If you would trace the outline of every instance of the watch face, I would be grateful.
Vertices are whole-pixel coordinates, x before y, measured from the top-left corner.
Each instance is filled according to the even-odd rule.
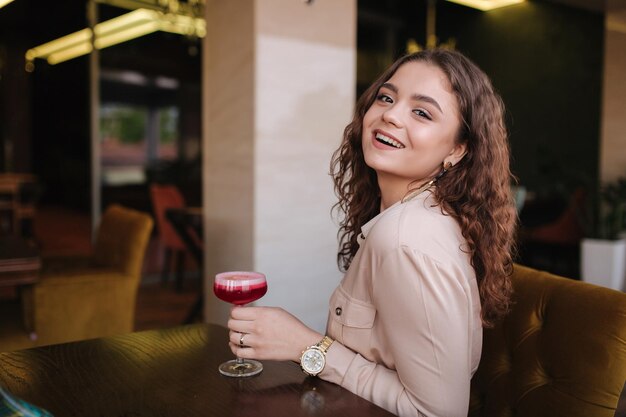
[[[301,364],[304,370],[312,375],[316,375],[324,369],[325,363],[325,358],[322,352],[317,349],[307,349],[302,356],[301,360]]]

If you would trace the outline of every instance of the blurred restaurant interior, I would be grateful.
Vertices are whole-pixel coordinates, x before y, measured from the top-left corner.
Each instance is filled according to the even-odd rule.
[[[0,8],[0,173],[28,177],[20,199],[33,210],[20,227],[2,219],[2,234],[21,234],[39,245],[44,270],[47,255],[86,253],[102,213],[113,203],[151,214],[155,222],[142,269],[143,281],[156,282],[172,256],[164,255],[163,233],[150,191],[153,184],[174,184],[182,196],[179,205],[202,208],[207,222],[217,201],[238,201],[255,209],[245,218],[257,225],[235,235],[240,241],[250,236],[260,239],[258,247],[246,248],[245,268],[273,269],[264,263],[264,254],[280,249],[266,247],[263,220],[281,218],[276,212],[264,217],[267,203],[257,199],[267,187],[281,188],[280,176],[260,161],[241,175],[259,175],[250,180],[255,192],[223,197],[211,185],[220,177],[212,167],[202,166],[221,157],[214,153],[221,131],[216,103],[229,112],[249,113],[253,106],[272,101],[272,93],[258,88],[239,101],[229,101],[230,96],[213,92],[212,88],[228,81],[220,62],[204,54],[228,54],[238,57],[230,68],[234,78],[252,65],[265,65],[262,41],[252,39],[259,32],[276,34],[272,41],[286,41],[287,37],[272,26],[270,7],[298,8],[298,14],[346,12],[328,19],[338,24],[331,29],[349,32],[340,42],[350,63],[346,68],[347,94],[337,106],[345,127],[352,112],[349,106],[382,69],[403,53],[433,45],[456,48],[471,57],[490,76],[506,105],[520,222],[518,262],[575,279],[580,278],[580,242],[590,235],[601,185],[626,179],[626,6],[623,2],[608,0],[530,0],[485,12],[453,1],[409,0],[310,0],[234,1],[230,6],[218,6],[216,1],[84,0],[14,0]],[[206,16],[206,28],[189,30],[184,34],[162,29],[54,64],[42,56],[26,60],[26,52],[51,41],[143,6],[147,9],[179,10],[181,14],[202,20]],[[327,217],[334,199],[323,161],[311,173],[305,162],[296,188],[286,188],[285,199],[302,197],[305,206],[318,186],[325,188],[319,215]],[[256,150],[252,160],[279,152],[266,136],[263,107],[238,125],[236,117],[224,117],[230,128],[262,137],[229,145],[244,154],[246,145]],[[328,161],[343,129],[339,127],[316,133],[326,144],[320,159]],[[198,265],[188,253],[189,263],[178,262],[178,270],[200,282]],[[313,124],[325,122],[326,115],[311,105],[299,108]],[[299,118],[282,125],[294,142],[298,142]],[[227,241],[232,233],[217,227],[203,239]],[[330,224],[330,241],[326,269],[334,270],[334,235]],[[206,258],[205,276],[225,264]],[[243,44],[232,39],[232,32],[248,26]],[[302,191],[314,174],[320,176],[321,184]],[[252,71],[251,83],[264,80],[268,73]],[[310,93],[313,99],[334,94],[332,89]],[[18,297],[17,292],[4,291],[2,304]],[[290,286],[286,288],[268,303],[289,297]],[[299,70],[283,68],[278,72],[297,78]],[[219,25],[210,13],[217,7],[221,16]],[[300,158],[305,158],[314,138],[310,138]],[[242,54],[258,54],[237,65]],[[165,291],[175,296],[178,290],[168,284]],[[209,252],[217,257],[221,252],[211,246]],[[303,34],[308,39],[329,35]],[[276,26],[285,21],[274,15]],[[327,48],[335,41],[322,39]],[[287,163],[279,169],[291,172]],[[73,245],[70,235],[82,243]],[[623,185],[620,200],[626,201]]]
[[[267,277],[267,292],[256,304],[282,306],[311,328],[323,333],[328,315],[343,313],[327,302],[342,275],[337,266],[337,216],[329,163],[351,118],[356,99],[385,68],[404,53],[437,46],[462,51],[491,77],[505,104],[515,181],[511,185],[519,219],[516,260],[511,279],[514,292],[510,315],[483,334],[482,362],[471,380],[470,416],[626,416],[626,295],[626,0],[0,0],[0,375],[0,400],[11,393],[60,415],[180,415],[195,407],[201,411],[184,415],[223,415],[253,408],[257,415],[285,408],[285,415],[360,415],[343,412],[353,405],[346,390],[325,391],[322,379],[304,377],[295,363],[270,363],[259,378],[226,383],[213,364],[229,355],[224,327],[231,306],[213,296],[213,276],[222,271],[262,271]],[[264,387],[280,367],[290,370],[276,389],[294,400],[296,414],[282,401],[277,407]],[[355,317],[366,311],[372,325],[377,309],[353,303]],[[378,417],[373,403],[360,404]],[[304,401],[313,392],[316,409]],[[248,394],[259,396],[260,402],[245,401]],[[205,413],[211,405],[219,414]]]

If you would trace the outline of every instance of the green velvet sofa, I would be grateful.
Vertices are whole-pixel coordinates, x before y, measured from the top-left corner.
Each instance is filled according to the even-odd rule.
[[[21,300],[11,303],[5,303],[0,308],[3,324],[0,328],[0,352],[124,333],[133,331],[136,296],[140,281],[143,261],[153,225],[153,219],[147,214],[118,205],[112,205],[105,210],[96,234],[93,255],[87,258],[70,257],[43,259],[39,283],[21,288]]]

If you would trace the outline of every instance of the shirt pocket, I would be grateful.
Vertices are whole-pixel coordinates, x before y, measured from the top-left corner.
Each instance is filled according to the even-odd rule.
[[[376,308],[372,304],[359,300],[353,298],[346,294],[343,288],[339,287],[332,296],[329,305],[329,332],[340,338],[344,344],[349,345],[368,343],[371,336],[376,316]]]

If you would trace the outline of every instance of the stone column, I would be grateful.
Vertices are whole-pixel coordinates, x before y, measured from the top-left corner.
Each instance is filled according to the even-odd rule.
[[[263,272],[268,276],[269,292],[258,304],[284,307],[318,330],[323,331],[326,319],[328,298],[341,278],[336,262],[337,240],[337,222],[331,216],[331,207],[336,200],[329,175],[329,159],[340,142],[344,127],[350,120],[355,100],[356,30],[356,0],[319,0],[308,3],[302,0],[208,0],[206,10],[208,33],[204,43],[203,80],[203,199],[205,226],[205,286],[207,294],[204,313],[206,321],[225,324],[229,307],[211,294],[212,275],[223,270],[249,269]]]
[[[617,1],[608,1],[605,19],[605,40],[603,90],[600,154],[600,183],[610,182],[626,175],[626,25],[626,7]]]

